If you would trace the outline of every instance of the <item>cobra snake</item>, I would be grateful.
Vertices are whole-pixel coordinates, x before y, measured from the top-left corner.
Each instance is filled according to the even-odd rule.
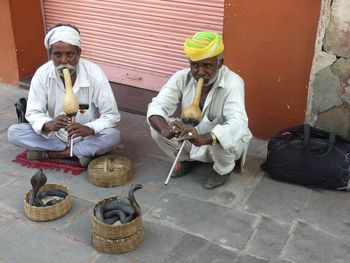
[[[40,188],[46,184],[47,180],[47,178],[43,171],[43,169],[39,169],[32,177],[31,179],[32,191],[31,195],[27,201],[32,206],[40,207],[49,206],[56,204],[62,201],[67,195],[67,193],[63,191],[59,190],[49,190],[38,192]]]
[[[144,187],[140,184],[133,184],[130,189],[128,194],[128,198],[124,197],[125,198],[120,198],[116,200],[111,200],[96,207],[95,210],[95,215],[98,220],[104,223],[109,224],[116,224],[119,220],[121,224],[125,224],[133,220],[142,213],[139,205],[136,200],[134,194],[135,191]]]

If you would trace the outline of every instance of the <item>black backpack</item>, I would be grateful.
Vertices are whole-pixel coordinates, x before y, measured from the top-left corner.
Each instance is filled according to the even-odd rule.
[[[260,166],[274,179],[291,183],[298,184],[310,187],[341,190],[350,190],[350,142],[334,133],[330,133],[306,124],[285,129],[277,133],[268,143],[268,149],[266,161]]]
[[[28,122],[25,117],[26,112],[27,102],[26,98],[20,98],[15,104],[16,111],[18,122],[19,123],[28,123]]]

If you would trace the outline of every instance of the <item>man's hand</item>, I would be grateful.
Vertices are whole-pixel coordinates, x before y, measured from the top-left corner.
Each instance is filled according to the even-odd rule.
[[[172,127],[172,130],[176,135],[180,141],[188,140],[191,143],[197,146],[200,146],[207,143],[203,140],[203,139],[201,135],[199,135],[196,129],[191,125],[185,124],[182,121],[176,120],[169,124],[170,127]]]
[[[62,128],[66,128],[69,124],[69,118],[65,115],[63,114],[56,117],[56,118],[51,121],[48,122],[44,124],[43,129],[42,127],[43,132],[47,133],[50,132],[57,131]]]
[[[200,146],[210,144],[212,140],[210,134],[198,134],[197,130],[191,125],[187,125],[180,121],[174,121],[174,122],[170,124],[173,125],[177,128],[174,128],[175,132],[177,132],[178,138],[180,140],[188,140],[188,141],[196,146]]]
[[[74,138],[81,136],[82,137],[86,137],[92,135],[94,135],[94,130],[87,126],[85,126],[79,123],[75,122],[73,123],[69,123],[68,127],[67,128],[68,136]]]
[[[161,131],[161,135],[166,138],[169,139],[170,139],[178,135],[179,134],[179,130],[175,128],[177,127],[176,126],[170,123],[169,126],[168,126]]]
[[[200,146],[204,144],[204,141],[202,141],[201,136],[202,135],[199,135],[196,129],[191,125],[184,125],[181,130],[179,136],[179,140],[188,140],[188,141],[196,146]]]
[[[199,135],[196,129],[192,125],[188,125],[184,124],[181,120],[174,120],[173,122],[167,123],[164,118],[158,115],[152,115],[149,119],[151,126],[156,130],[164,137],[168,139],[173,139],[171,138],[176,137],[180,140],[187,140],[193,144],[197,146],[206,145],[211,144],[212,140],[210,133],[203,134]]]

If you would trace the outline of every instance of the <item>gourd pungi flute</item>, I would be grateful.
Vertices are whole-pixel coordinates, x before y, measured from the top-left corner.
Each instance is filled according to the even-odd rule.
[[[65,94],[63,102],[63,109],[67,117],[68,116],[71,120],[71,122],[75,122],[75,116],[76,116],[79,109],[79,104],[78,100],[73,91],[70,73],[68,69],[66,67],[63,71],[65,86]],[[69,138],[68,141],[68,147],[70,144],[70,157],[73,157],[73,138]]]

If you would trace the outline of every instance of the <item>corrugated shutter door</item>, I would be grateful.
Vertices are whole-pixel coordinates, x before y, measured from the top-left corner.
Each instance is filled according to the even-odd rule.
[[[83,52],[82,56],[99,64],[105,71],[110,81],[147,89],[158,91],[170,76],[178,70],[188,66],[187,60],[183,53],[183,42],[186,37],[198,31],[207,30],[222,34],[224,5],[224,0],[176,0],[172,1],[160,0],[77,0],[73,1],[63,0],[43,0],[46,27],[50,28],[53,24],[60,22],[68,22],[78,26],[81,32]]]

